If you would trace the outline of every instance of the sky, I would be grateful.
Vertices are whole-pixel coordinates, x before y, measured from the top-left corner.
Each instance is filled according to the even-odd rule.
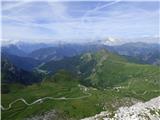
[[[124,40],[124,42],[130,38],[134,38],[159,37],[159,24],[160,10],[159,8],[160,2],[156,1],[149,2],[145,1],[138,2],[134,1],[130,2],[118,0],[112,1],[76,1],[68,1],[54,2],[50,0],[40,1],[27,1],[2,1],[1,13],[2,23],[2,41],[14,41],[37,42],[53,42],[57,41],[76,42],[82,42],[100,40],[107,39],[108,37],[113,38]]]

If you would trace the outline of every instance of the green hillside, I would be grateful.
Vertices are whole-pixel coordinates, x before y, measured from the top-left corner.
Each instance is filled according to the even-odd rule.
[[[2,94],[2,106],[6,107],[12,102],[20,98],[24,98],[28,103],[31,103],[38,99],[41,99],[47,97],[53,97],[57,99],[45,99],[39,102],[29,106],[25,105],[22,101],[15,102],[9,110],[2,111],[2,120],[8,120],[13,119],[20,120],[37,115],[41,115],[48,111],[55,109],[60,115],[65,117],[62,119],[78,119],[94,115],[102,111],[108,110],[113,111],[122,106],[127,105],[131,105],[136,100],[146,101],[152,98],[160,95],[160,68],[155,66],[145,65],[130,63],[125,59],[121,56],[114,54],[104,50],[93,53],[88,53],[78,56],[70,58],[65,58],[64,60],[55,62],[52,61],[39,68],[43,70],[50,71],[50,73],[41,83],[37,83],[32,85],[17,88],[13,84],[12,91],[6,94]]]
[[[160,85],[159,81],[160,75],[160,68],[155,66],[145,65],[136,64],[127,62],[126,60],[118,56],[109,53],[107,54],[104,50],[102,53],[102,51],[98,53],[97,62],[96,67],[95,65],[94,72],[92,69],[92,72],[87,79],[89,79],[90,80],[92,85],[96,87],[102,87],[102,88],[118,86],[129,82],[132,79],[142,79],[142,80],[146,79],[151,82],[151,81],[157,83]]]
[[[102,50],[95,53],[87,53],[80,56],[73,57],[64,59],[60,61],[55,61],[57,62],[51,61],[49,62],[40,67],[40,69],[54,73],[59,70],[63,69],[71,72],[81,77],[81,83],[85,85],[91,85],[98,88],[105,88],[110,87],[117,86],[129,81],[131,79],[148,79],[154,81],[159,81],[160,75],[160,68],[156,66],[135,64],[128,62],[124,57],[111,53],[105,50]]]
[[[74,117],[79,118],[87,115],[92,113],[96,113],[98,109],[99,113],[100,112],[100,108],[93,109],[96,107],[91,105],[96,102],[94,99],[88,101],[88,97],[90,99],[87,93],[84,93],[83,89],[79,84],[77,79],[72,77],[69,73],[64,71],[60,71],[53,76],[51,76],[45,79],[42,83],[29,86],[10,93],[8,94],[2,94],[2,105],[4,105],[4,107],[7,107],[9,103],[19,98],[24,98],[29,104],[37,99],[50,96],[51,97],[60,98],[62,97],[71,98],[73,99],[65,100],[52,100],[48,99],[44,100],[45,101],[40,104],[36,104],[31,106],[27,106],[21,102],[17,102],[13,105],[11,109],[4,111],[2,111],[2,117],[4,120],[8,120],[13,119],[20,120],[23,118],[37,114],[40,114],[51,109],[54,109],[58,111],[61,111],[62,114],[68,117]],[[85,109],[86,113],[83,113]],[[92,110],[89,109],[92,108]]]

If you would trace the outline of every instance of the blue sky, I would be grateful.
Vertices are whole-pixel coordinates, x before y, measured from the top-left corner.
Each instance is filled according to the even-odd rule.
[[[158,24],[160,15],[159,12],[159,2],[126,2],[118,0],[119,1],[95,1],[89,2],[85,1],[73,2],[57,2],[49,1],[41,2],[26,1],[18,2],[2,2],[2,40],[10,40],[34,42],[43,41],[47,42],[62,41],[69,41],[79,42],[92,41],[101,39],[105,39],[108,37],[112,37],[120,39],[125,38],[129,38],[152,37],[159,36]]]

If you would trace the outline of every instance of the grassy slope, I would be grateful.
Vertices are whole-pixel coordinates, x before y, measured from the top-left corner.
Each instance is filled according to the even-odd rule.
[[[95,72],[91,74],[90,78],[93,83],[96,82],[97,82],[96,86],[105,87],[111,87],[115,85],[121,84],[123,82],[129,81],[129,80],[134,78],[141,79],[147,79],[153,82],[156,81],[158,81],[160,77],[159,72],[160,74],[160,69],[157,67],[155,67],[147,65],[140,65],[128,63],[119,62],[115,61],[113,61],[107,60],[109,61],[105,61],[103,65],[100,69],[97,67]],[[101,84],[102,82],[102,86]]]
[[[117,91],[112,89],[100,90],[96,90],[90,89],[89,91],[92,95],[91,97],[83,99],[77,100],[67,100],[59,101],[49,100],[45,101],[41,104],[36,104],[32,106],[27,106],[23,104],[20,102],[13,105],[13,108],[8,111],[2,111],[2,119],[5,120],[9,120],[11,119],[16,120],[20,120],[23,118],[34,115],[44,113],[42,112],[48,111],[52,109],[56,109],[56,110],[60,111],[69,118],[74,118],[78,119],[94,115],[104,110],[103,107],[105,106],[107,111],[108,110],[112,110],[122,105],[126,105],[125,103],[126,101],[122,103],[119,102],[122,99],[126,97],[128,98],[133,97],[142,100],[147,100],[160,95],[160,92],[151,92],[151,90],[153,90],[157,89],[155,86],[149,89],[147,94],[143,95],[136,95],[131,91],[135,89],[136,88],[131,88],[136,86],[138,85],[134,86],[134,85],[132,87],[119,90],[121,91]],[[59,97],[63,96],[70,97],[75,97],[85,95],[79,89],[71,83],[67,85],[59,85],[51,82],[47,82],[49,83],[46,83],[41,86],[34,85],[19,92],[6,95],[2,95],[2,105],[6,105],[13,100],[17,98],[23,97],[24,98],[29,102],[31,102],[41,97],[48,96]],[[140,94],[144,92],[142,91],[138,91],[137,89],[136,93]],[[118,104],[119,105],[114,106],[118,101]],[[73,85],[71,88],[70,84],[72,84]],[[140,87],[142,86],[144,85],[140,85]]]
[[[122,105],[126,105],[125,102],[127,101],[119,102],[126,98],[134,98],[145,101],[160,95],[160,90],[159,92],[160,86],[160,69],[154,66],[133,64],[134,63],[129,63],[124,59],[120,56],[114,55],[105,51],[102,51],[95,54],[89,54],[81,56],[81,62],[79,66],[77,66],[82,72],[86,73],[85,69],[87,66],[87,78],[92,85],[100,89],[96,90],[91,88],[87,91],[93,95],[91,97],[83,99],[77,100],[68,100],[58,101],[50,100],[46,101],[41,104],[36,104],[32,106],[26,106],[20,102],[12,106],[14,107],[8,111],[2,111],[2,116],[3,120],[8,120],[13,119],[20,120],[23,118],[37,114],[40,114],[51,109],[55,109],[60,111],[64,114],[70,118],[74,118],[78,119],[94,115],[99,112],[103,110],[104,106],[108,110],[112,110]],[[69,97],[77,97],[85,95],[78,87],[79,81],[73,76],[71,76],[64,72],[60,72],[53,77],[48,78],[40,84],[35,84],[27,87],[20,90],[14,91],[8,94],[2,94],[2,103],[5,107],[12,101],[16,99],[21,97],[25,98],[28,102],[32,102],[37,99],[43,97],[47,96],[60,97],[64,96]],[[114,86],[123,87],[117,90],[113,89]],[[94,61],[92,65],[90,65],[90,61]],[[96,60],[96,64],[94,63]]]

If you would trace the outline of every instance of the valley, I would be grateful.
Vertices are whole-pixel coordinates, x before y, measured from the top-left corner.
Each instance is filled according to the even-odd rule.
[[[128,107],[138,102],[145,102],[160,95],[160,70],[159,66],[157,66],[146,64],[138,64],[130,61],[125,57],[111,52],[105,49],[100,47],[99,49],[87,51],[81,54],[76,55],[63,58],[59,60],[53,60],[47,61],[42,64],[32,71],[26,71],[40,77],[35,82],[31,83],[24,84],[18,81],[13,81],[8,77],[4,77],[7,75],[6,72],[11,66],[15,67],[12,71],[12,76],[16,76],[15,75],[13,70],[19,68],[14,64],[11,61],[7,56],[7,60],[10,64],[7,69],[4,65],[2,72],[3,78],[2,86],[3,84],[2,103],[1,108],[2,112],[2,116],[3,120],[8,120],[13,119],[20,120],[24,119],[29,120],[45,116],[53,116],[49,119],[60,119],[64,120],[69,119],[81,119],[89,117],[99,113],[103,111],[108,111],[112,113],[117,110],[121,107],[128,106]],[[7,86],[8,90],[5,90]],[[7,71],[9,73],[11,71]],[[47,72],[40,72],[45,71]]]
[[[133,0],[0,0],[0,10],[1,14],[0,25],[1,35],[0,33],[1,59],[1,85],[0,120],[160,120],[160,28],[159,30],[160,22],[160,1],[156,0],[143,0],[139,1]]]

